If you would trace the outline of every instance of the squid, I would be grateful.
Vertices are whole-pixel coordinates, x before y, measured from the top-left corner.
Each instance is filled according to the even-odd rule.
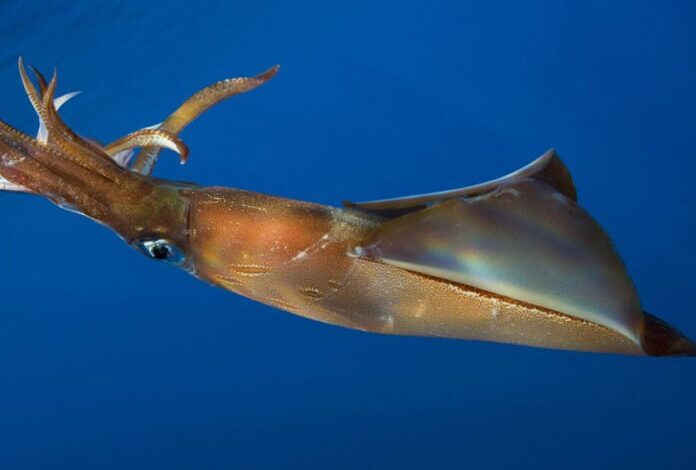
[[[279,71],[277,66],[257,76],[224,80],[195,93],[160,124],[142,129],[106,145],[82,137],[62,122],[57,109],[75,94],[56,97],[57,77],[48,80],[34,68],[32,81],[20,57],[19,69],[24,89],[40,120],[38,136],[33,138],[0,121],[0,190],[41,195],[63,208],[90,218],[114,230],[127,244],[149,258],[183,269],[201,280],[272,306],[313,320],[369,332],[489,341],[556,349],[650,356],[696,356],[696,344],[670,325],[642,309],[636,289],[608,235],[578,203],[576,189],[568,169],[552,149],[523,168],[495,180],[454,190],[367,202],[344,202],[342,207],[331,207],[238,189],[210,187],[155,178],[151,174],[162,150],[175,151],[184,163],[190,153],[178,134],[210,107],[230,97],[253,90],[271,79]]]

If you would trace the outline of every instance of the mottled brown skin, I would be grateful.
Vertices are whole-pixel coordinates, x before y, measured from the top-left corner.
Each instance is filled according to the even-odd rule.
[[[646,313],[640,345],[607,327],[446,280],[423,275],[354,254],[355,248],[362,245],[384,221],[389,211],[378,215],[352,207],[341,209],[244,191],[169,182],[147,176],[160,150],[153,145],[182,150],[176,134],[210,106],[230,96],[255,88],[275,74],[277,67],[257,77],[220,82],[188,99],[156,132],[137,132],[103,149],[78,137],[61,121],[54,107],[55,76],[49,85],[39,74],[40,91],[34,90],[20,62],[20,69],[28,95],[49,132],[45,140],[38,141],[0,122],[0,174],[6,181],[2,189],[43,195],[60,206],[78,212],[112,228],[130,245],[141,250],[143,240],[166,239],[186,256],[178,265],[208,282],[275,307],[318,321],[379,333],[473,339],[563,349],[630,354],[671,355],[696,355],[696,346],[668,324]],[[148,146],[132,168],[115,163],[108,150],[121,151],[135,144]],[[572,185],[564,188],[574,194]]]

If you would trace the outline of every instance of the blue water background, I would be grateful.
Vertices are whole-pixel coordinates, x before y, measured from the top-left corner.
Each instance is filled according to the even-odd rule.
[[[33,133],[37,122],[21,88],[15,67],[18,55],[47,72],[58,65],[61,91],[85,90],[64,108],[64,118],[81,134],[106,141],[159,121],[192,92],[223,77],[254,74],[280,62],[282,71],[269,85],[211,110],[182,134],[192,150],[190,163],[183,167],[168,153],[157,170],[158,176],[247,189],[328,204],[447,189],[497,177],[521,166],[554,146],[573,172],[582,204],[608,229],[627,264],[646,308],[696,337],[695,289],[696,4],[687,1],[285,2],[0,2],[0,118]],[[563,352],[485,343],[365,334],[298,318],[209,286],[177,270],[142,258],[106,229],[38,198],[0,194],[0,468],[306,468],[564,468],[694,468],[696,464],[696,360],[657,359]]]

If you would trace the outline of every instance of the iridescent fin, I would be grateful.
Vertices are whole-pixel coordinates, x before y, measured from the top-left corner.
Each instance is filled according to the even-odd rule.
[[[450,198],[439,204],[387,221],[367,240],[354,250],[356,255],[394,265],[408,270],[470,286],[502,296],[605,326],[624,335],[639,344],[643,318],[638,296],[623,263],[605,232],[589,215],[572,200],[546,182],[529,178],[517,178],[481,196]]]
[[[462,188],[432,193],[359,203],[344,202],[345,207],[353,207],[365,211],[389,216],[394,214],[401,215],[453,198],[478,196],[494,190],[502,186],[510,184],[525,178],[530,178],[543,181],[553,187],[570,200],[577,201],[577,193],[569,171],[555,151],[551,149],[535,160],[521,169],[497,179]]]

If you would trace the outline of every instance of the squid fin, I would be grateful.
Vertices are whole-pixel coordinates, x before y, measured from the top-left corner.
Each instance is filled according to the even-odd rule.
[[[407,213],[454,198],[469,197],[475,197],[487,193],[525,178],[529,178],[542,181],[550,185],[567,198],[573,201],[577,201],[577,193],[569,171],[555,151],[551,149],[529,164],[518,170],[502,177],[475,185],[457,189],[425,194],[389,199],[357,203],[345,201],[344,206],[350,207],[388,217]]]
[[[476,288],[607,327],[639,343],[643,317],[637,293],[623,263],[603,229],[575,202],[553,187],[538,179],[517,177],[491,191],[475,197],[451,197],[429,207],[386,221],[365,241],[354,250],[356,255],[390,264],[408,270]]]

